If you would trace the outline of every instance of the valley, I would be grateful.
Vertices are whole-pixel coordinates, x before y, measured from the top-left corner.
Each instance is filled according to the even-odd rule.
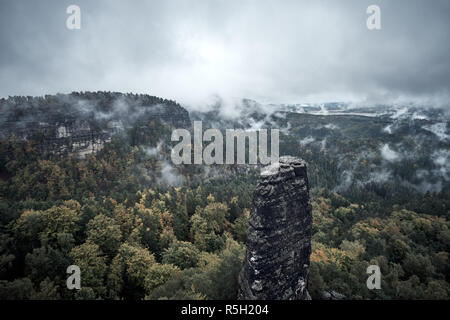
[[[194,121],[202,121],[204,130],[216,128],[224,135],[227,129],[261,130],[279,129],[279,156],[290,155],[306,160],[311,191],[312,217],[312,238],[308,290],[314,300],[336,296],[354,299],[448,299],[450,275],[448,256],[450,248],[450,165],[449,114],[444,109],[415,106],[349,106],[341,102],[314,106],[262,105],[246,98],[236,105],[232,117],[221,114],[222,105],[211,105],[207,111],[188,110],[177,102],[150,96],[104,92],[86,92],[43,97],[12,97],[0,100],[0,297],[6,299],[236,299],[239,273],[244,259],[249,215],[253,208],[252,197],[262,166],[245,164],[211,165],[175,165],[171,160],[171,151],[177,142],[170,141],[172,130],[182,128],[192,132]],[[71,291],[65,287],[66,267],[73,263],[83,268],[81,291]],[[366,267],[375,264],[381,267],[383,290],[369,290],[366,286]]]

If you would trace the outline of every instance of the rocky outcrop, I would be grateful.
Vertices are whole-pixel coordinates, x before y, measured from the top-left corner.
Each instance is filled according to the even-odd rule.
[[[331,290],[332,291],[323,291],[321,297],[322,300],[345,300],[346,298],[346,296],[335,291]]]
[[[254,208],[249,219],[247,250],[243,268],[239,276],[239,299],[248,300],[295,300],[310,299],[307,289],[308,272],[310,262],[312,217],[306,166],[305,161],[292,157],[280,157],[279,162],[262,169],[260,180],[254,192],[253,201]]]
[[[69,153],[82,158],[89,154],[94,153],[102,149],[106,143],[110,142],[114,135],[125,133],[132,136],[132,144],[137,145],[145,143],[148,136],[155,136],[155,127],[161,126],[179,128],[190,128],[190,120],[188,112],[174,101],[147,95],[125,94],[114,92],[90,92],[50,95],[42,97],[24,97],[18,96],[0,100],[0,139],[9,139],[13,136],[23,141],[34,140],[42,153],[62,154]]]

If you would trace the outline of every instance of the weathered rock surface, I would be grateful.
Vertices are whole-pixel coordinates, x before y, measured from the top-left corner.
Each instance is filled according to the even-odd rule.
[[[345,300],[346,298],[346,296],[335,291],[331,290],[332,291],[323,291],[321,297],[322,300]]]
[[[312,217],[306,166],[305,161],[292,157],[280,157],[279,162],[262,169],[260,180],[254,192],[253,201],[254,208],[250,216],[249,223],[246,258],[239,279],[239,299],[248,300],[289,300],[310,299],[307,289],[307,283],[311,249],[311,237]]]
[[[190,128],[190,120],[188,112],[174,101],[147,95],[125,94],[114,92],[91,92],[75,93],[51,95],[41,97],[24,97],[18,96],[0,100],[0,139],[8,139],[14,136],[20,140],[25,141],[32,140],[36,141],[40,151],[55,154],[71,153],[82,158],[103,148],[105,144],[110,142],[113,136],[128,131],[133,131],[133,144],[138,145],[144,142],[147,136],[153,135],[151,123],[157,122],[165,126],[179,128]]]

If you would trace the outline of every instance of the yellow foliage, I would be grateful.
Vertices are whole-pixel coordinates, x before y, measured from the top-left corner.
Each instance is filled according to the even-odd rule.
[[[331,263],[335,264],[339,267],[342,267],[345,260],[349,258],[352,259],[352,257],[346,251],[335,248],[330,248],[321,243],[313,243],[313,250],[309,259],[313,262],[324,263],[326,264]]]
[[[207,202],[210,203],[214,203],[215,201],[215,199],[213,195],[211,194],[209,194],[207,198]]]

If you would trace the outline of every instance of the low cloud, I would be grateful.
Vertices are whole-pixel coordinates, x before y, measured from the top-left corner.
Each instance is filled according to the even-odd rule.
[[[442,123],[437,123],[430,125],[425,126],[422,128],[430,132],[431,132],[436,135],[439,139],[443,141],[445,140],[449,140],[449,136],[450,137],[447,133],[447,123]]]
[[[182,177],[170,163],[166,161],[163,161],[161,165],[161,178],[159,182],[166,185],[173,186],[180,186],[182,183],[183,179]]]
[[[368,103],[419,101],[429,105],[448,104],[450,93],[450,72],[448,31],[450,27],[450,7],[447,0],[416,0],[378,1],[382,11],[382,30],[370,31],[366,29],[367,7],[373,3],[368,0],[319,1],[293,0],[232,1],[200,0],[194,2],[182,0],[123,2],[77,0],[82,16],[82,30],[70,31],[65,26],[67,1],[31,1],[3,0],[0,5],[0,37],[2,44],[0,55],[1,78],[0,83],[0,96],[17,95],[38,95],[77,91],[96,90],[147,93],[176,100],[195,109],[213,103],[219,96],[223,101],[222,115],[232,116],[234,102],[243,97],[254,99],[263,103],[298,102],[350,101]]]
[[[399,153],[398,153],[390,148],[388,144],[384,144],[381,148],[381,155],[383,159],[389,161],[389,162],[393,162],[398,160],[401,158]]]

